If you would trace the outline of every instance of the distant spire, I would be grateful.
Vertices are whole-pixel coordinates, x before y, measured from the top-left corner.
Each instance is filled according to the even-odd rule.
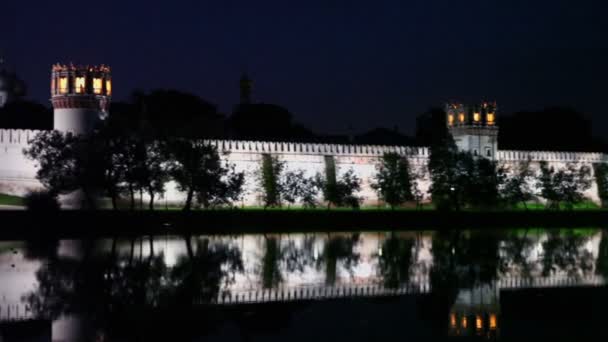
[[[251,104],[252,100],[251,98],[252,88],[252,81],[248,76],[246,73],[243,73],[240,80],[240,104]]]

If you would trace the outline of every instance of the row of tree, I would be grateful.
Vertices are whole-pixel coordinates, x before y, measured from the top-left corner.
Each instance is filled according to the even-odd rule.
[[[238,171],[219,154],[217,148],[199,139],[173,138],[149,138],[142,135],[127,135],[105,126],[91,134],[84,136],[45,130],[36,136],[24,153],[39,164],[37,177],[53,196],[78,193],[79,207],[95,208],[99,197],[109,198],[114,209],[118,209],[120,200],[127,197],[130,209],[136,208],[136,198],[142,199],[146,193],[149,208],[153,210],[156,199],[163,196],[168,181],[174,181],[178,190],[185,194],[184,210],[190,210],[197,205],[206,208],[232,205],[240,200],[244,194],[245,174]],[[555,209],[562,207],[571,208],[585,200],[583,193],[592,186],[591,167],[568,164],[559,170],[542,161],[538,172],[532,170],[529,160],[510,169],[486,158],[479,158],[457,149],[450,135],[446,134],[437,144],[432,145],[428,168],[431,184],[429,191],[433,203],[437,209],[459,210],[467,207],[483,209],[524,205],[539,196],[545,199],[548,208]],[[260,198],[265,208],[300,203],[307,208],[319,206],[320,193],[328,206],[358,208],[362,200],[357,194],[361,189],[362,180],[351,169],[338,175],[334,158],[325,156],[325,172],[306,177],[305,170],[288,170],[285,163],[276,156],[264,154],[256,176]],[[414,201],[419,207],[424,196],[418,185],[427,170],[414,170],[407,157],[394,153],[386,153],[380,159],[370,186],[378,193],[378,198],[392,208]],[[600,198],[605,199],[607,185],[605,167],[599,164],[596,168]]]
[[[85,136],[76,135],[54,131],[45,131],[38,134],[24,152],[30,158],[36,161],[38,165],[37,177],[48,190],[51,196],[66,195],[70,194],[79,201],[78,206],[85,208],[96,208],[98,197],[107,197],[111,199],[112,207],[117,210],[121,198],[128,197],[131,210],[136,208],[136,194],[142,199],[144,192],[149,197],[149,209],[154,209],[155,198],[164,194],[167,181],[174,180],[178,189],[186,194],[184,210],[191,210],[196,202],[206,208],[219,205],[229,204],[241,197],[244,180],[243,173],[235,171],[234,166],[222,160],[216,148],[200,140],[182,139],[178,138],[162,140],[111,134],[103,130]]]

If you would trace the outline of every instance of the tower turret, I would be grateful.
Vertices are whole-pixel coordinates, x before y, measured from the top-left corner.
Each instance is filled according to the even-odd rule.
[[[52,69],[51,84],[51,99],[54,110],[54,129],[64,132],[72,132],[78,134],[84,134],[91,131],[99,121],[105,118],[108,114],[112,91],[112,84],[110,68],[106,66],[80,66],[55,64]]]
[[[497,108],[496,103],[483,102],[479,105],[471,106],[466,106],[460,103],[450,103],[446,104],[446,122],[451,133],[459,150],[471,152],[474,156],[482,156],[494,160],[497,154],[498,148],[497,144],[498,130],[496,123]]]

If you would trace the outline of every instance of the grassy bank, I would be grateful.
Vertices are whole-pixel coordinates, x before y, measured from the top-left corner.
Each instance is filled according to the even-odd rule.
[[[21,197],[10,195],[0,193],[0,205],[17,206],[22,206],[24,205],[23,200],[23,198]]]

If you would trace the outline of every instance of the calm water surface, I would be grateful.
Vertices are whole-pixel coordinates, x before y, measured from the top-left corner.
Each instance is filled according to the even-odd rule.
[[[471,338],[497,340],[558,336],[571,330],[580,334],[577,321],[589,332],[605,301],[604,275],[608,272],[608,232],[601,229],[582,228],[565,230],[521,229],[486,231],[354,232],[350,233],[270,234],[227,236],[151,236],[95,240],[25,241],[0,241],[0,335],[34,334],[62,341],[121,341],[148,339],[248,341],[253,340],[340,340],[367,341],[379,338],[425,340],[432,338]],[[564,319],[564,326],[554,323]],[[37,326],[22,329],[16,326]]]

